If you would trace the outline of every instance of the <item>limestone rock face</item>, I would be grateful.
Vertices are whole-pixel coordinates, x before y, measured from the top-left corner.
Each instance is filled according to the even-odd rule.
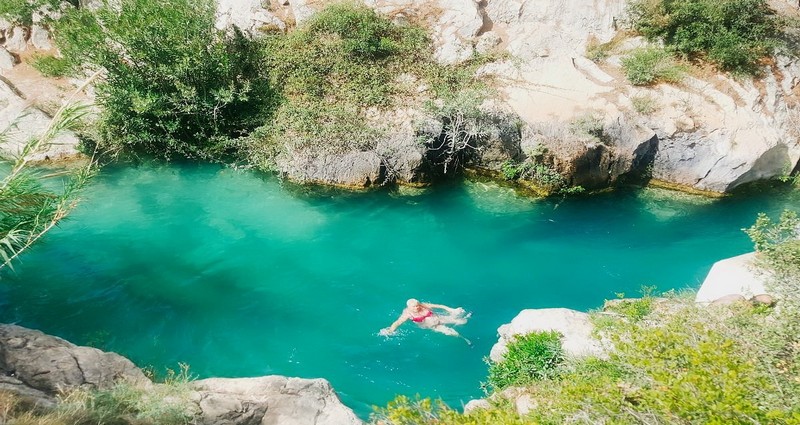
[[[53,48],[52,43],[50,39],[50,34],[47,29],[40,25],[35,24],[31,26],[30,35],[31,33],[29,42],[34,48],[42,50],[49,50]]]
[[[536,331],[559,331],[562,335],[562,347],[567,354],[575,356],[598,355],[603,355],[604,351],[601,343],[591,335],[593,328],[588,314],[564,308],[552,308],[548,309],[528,309],[521,312],[509,323],[498,328],[499,340],[492,348],[490,354],[490,359],[495,362],[502,361],[503,357],[507,351],[507,345],[516,335],[524,335]]]
[[[17,58],[9,52],[4,48],[0,46],[0,69],[12,69],[18,62]]]
[[[381,157],[375,151],[358,151],[339,154],[322,154],[308,153],[296,151],[289,155],[282,155],[277,160],[277,165],[280,172],[292,180],[303,183],[322,183],[337,186],[356,188],[369,186],[382,183],[384,176]]]
[[[266,8],[261,0],[217,0],[216,27],[220,29],[225,29],[231,26],[235,26],[245,33],[251,35],[256,35],[260,33],[265,29],[274,28],[284,30],[286,26],[284,22]]]
[[[4,375],[14,378],[26,386],[52,396],[62,389],[85,387],[100,389],[110,388],[117,380],[124,379],[134,383],[145,383],[149,381],[140,370],[129,360],[116,354],[104,352],[94,348],[77,346],[62,339],[44,334],[40,332],[13,325],[0,325],[0,371]]]
[[[199,395],[195,397],[201,413],[198,423],[210,425],[227,424],[295,425],[353,425],[362,423],[355,415],[352,410],[343,405],[329,383],[323,379],[310,379],[288,378],[280,376],[266,376],[255,378],[239,378],[235,379],[213,378],[194,382],[193,386]]]
[[[19,26],[15,26],[5,31],[6,36],[5,47],[8,51],[15,53],[20,53],[27,50],[27,42],[29,35],[29,29]]]
[[[42,135],[49,125],[51,120],[50,116],[38,108],[30,107],[28,101],[22,97],[20,92],[14,87],[8,84],[4,80],[0,80],[0,132],[6,130],[7,141],[0,146],[3,151],[15,155],[19,154],[27,141],[35,137]],[[32,161],[39,161],[63,159],[77,155],[79,140],[75,133],[68,131],[63,131],[54,138],[49,146],[44,147],[42,151],[33,153],[28,157]]]
[[[738,295],[743,300],[766,292],[764,285],[769,278],[768,274],[761,269],[757,268],[754,262],[756,253],[749,253],[715,262],[697,293],[695,301],[699,303],[710,303],[729,295]]]

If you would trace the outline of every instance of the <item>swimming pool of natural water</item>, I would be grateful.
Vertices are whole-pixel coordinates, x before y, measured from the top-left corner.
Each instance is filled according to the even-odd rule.
[[[328,378],[345,403],[366,418],[372,404],[383,405],[397,393],[442,398],[454,407],[482,394],[478,384],[487,376],[483,359],[496,339],[496,329],[525,308],[565,307],[583,310],[596,308],[620,291],[635,296],[644,284],[662,289],[697,288],[714,261],[750,250],[751,244],[740,229],[751,225],[760,210],[775,214],[787,206],[800,210],[800,194],[790,191],[762,193],[713,201],[659,190],[623,191],[575,199],[539,201],[516,196],[512,190],[485,183],[468,182],[410,193],[383,191],[364,193],[304,192],[250,172],[209,165],[150,166],[107,168],[87,190],[77,210],[0,278],[0,319],[123,354],[138,364],[161,370],[185,362],[198,377],[278,375]],[[471,348],[458,339],[404,325],[396,337],[379,337],[376,332],[396,319],[408,297],[467,308],[474,316],[460,331],[475,343]]]

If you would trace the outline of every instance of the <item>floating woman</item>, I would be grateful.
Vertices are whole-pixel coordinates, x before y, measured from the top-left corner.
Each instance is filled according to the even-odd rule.
[[[445,325],[464,325],[472,314],[467,312],[462,308],[451,308],[443,305],[428,303],[422,303],[415,299],[409,299],[406,304],[407,306],[403,311],[397,320],[388,327],[380,330],[379,334],[385,336],[392,335],[401,324],[408,320],[415,322],[418,326],[448,335],[462,338],[471,345],[470,341],[462,336],[454,329]],[[442,310],[446,311],[446,314],[437,314],[434,309]]]

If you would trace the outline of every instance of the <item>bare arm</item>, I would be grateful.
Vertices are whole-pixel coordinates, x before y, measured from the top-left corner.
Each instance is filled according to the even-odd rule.
[[[456,309],[443,305],[439,304],[425,303],[424,305],[431,309],[435,308],[445,310],[452,312],[452,311],[456,310]]]
[[[407,315],[405,311],[404,311],[395,322],[394,322],[387,328],[382,329],[380,333],[390,334],[394,333],[397,327],[398,327],[403,323],[408,320],[409,316]]]

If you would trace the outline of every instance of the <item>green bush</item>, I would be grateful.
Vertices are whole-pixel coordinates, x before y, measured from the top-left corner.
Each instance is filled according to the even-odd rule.
[[[237,32],[226,34],[214,28],[214,2],[210,0],[121,0],[118,5],[102,8],[94,12],[83,9],[73,9],[56,25],[55,38],[65,58],[77,66],[106,69],[106,80],[97,86],[98,102],[103,108],[101,124],[102,141],[105,145],[167,157],[220,158],[232,151],[231,142],[265,123],[274,108],[275,94],[269,85],[260,45]]]
[[[516,336],[507,346],[508,351],[501,362],[489,362],[489,373],[487,386],[496,391],[511,386],[524,386],[538,380],[554,377],[558,366],[564,359],[563,350],[561,346],[561,335],[554,331],[545,331]]]
[[[450,408],[440,401],[435,401],[417,396],[414,400],[402,395],[389,402],[386,408],[377,408],[371,419],[370,423],[384,425],[521,425],[529,423],[512,410],[494,407],[487,409],[478,409],[468,414],[462,414]]]
[[[629,55],[622,59],[622,65],[628,80],[635,85],[649,85],[661,82],[677,82],[681,80],[685,72],[685,68],[677,64],[672,55],[664,49],[653,47],[647,47],[634,50]]]
[[[774,222],[770,217],[763,213],[759,214],[754,225],[747,229],[743,229],[753,241],[755,250],[759,253],[764,265],[773,272],[772,289],[783,294],[793,294],[800,288],[800,248],[800,218],[795,211],[785,210],[781,215],[778,221]]]
[[[754,74],[758,72],[759,60],[771,53],[778,43],[779,31],[778,21],[766,0],[632,0],[628,6],[634,29],[650,39],[658,39],[674,50],[690,58],[708,60],[724,70],[736,73]]]
[[[63,77],[69,75],[72,71],[72,64],[66,59],[49,56],[35,55],[31,60],[30,64],[43,75],[47,77]]]

